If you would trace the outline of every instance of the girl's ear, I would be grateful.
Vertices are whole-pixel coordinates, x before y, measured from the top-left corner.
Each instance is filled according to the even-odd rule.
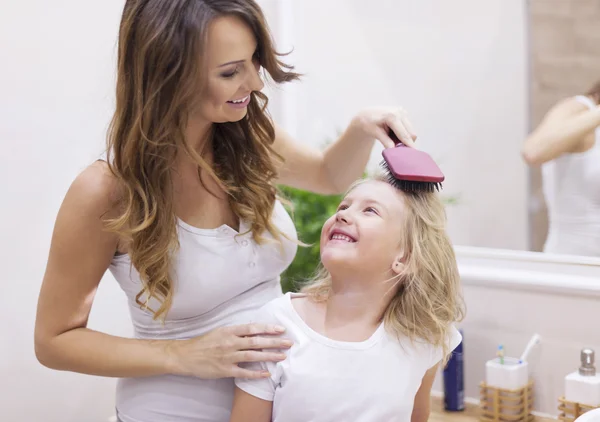
[[[400,274],[404,269],[403,255],[398,255],[394,261],[392,265],[392,271],[396,274]]]

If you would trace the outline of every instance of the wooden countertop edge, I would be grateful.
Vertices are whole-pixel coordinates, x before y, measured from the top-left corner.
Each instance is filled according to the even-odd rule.
[[[440,420],[451,422],[462,422],[479,421],[479,406],[472,403],[465,403],[465,410],[458,412],[448,412],[444,411],[443,398],[434,396],[432,399],[432,416],[431,418],[432,422]],[[546,422],[555,421],[558,419],[536,416],[535,417],[535,422]]]

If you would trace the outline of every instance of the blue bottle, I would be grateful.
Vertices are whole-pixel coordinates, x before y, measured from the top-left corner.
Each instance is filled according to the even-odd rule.
[[[446,366],[443,371],[444,391],[444,405],[446,411],[464,411],[464,369],[463,346],[464,336],[461,342],[452,353],[450,358]],[[462,334],[462,330],[459,330]]]

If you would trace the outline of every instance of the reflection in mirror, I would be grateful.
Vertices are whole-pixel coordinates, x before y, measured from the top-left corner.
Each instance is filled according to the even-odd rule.
[[[550,2],[543,0],[532,0],[529,8],[531,77],[530,82],[531,109],[530,134],[523,147],[523,155],[530,168],[530,244],[532,249],[553,253],[600,257],[600,107],[600,45],[597,34],[600,23],[600,2],[593,0],[574,2]]]

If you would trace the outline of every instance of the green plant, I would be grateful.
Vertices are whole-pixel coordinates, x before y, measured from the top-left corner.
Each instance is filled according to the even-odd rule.
[[[282,275],[281,281],[284,292],[297,290],[297,283],[309,279],[314,273],[320,260],[320,252],[319,243],[322,226],[329,217],[334,214],[341,200],[342,195],[335,195],[325,196],[281,185],[279,188],[284,197],[290,202],[290,206],[286,206],[293,217],[298,234],[299,240],[308,245],[299,247],[294,261]]]

